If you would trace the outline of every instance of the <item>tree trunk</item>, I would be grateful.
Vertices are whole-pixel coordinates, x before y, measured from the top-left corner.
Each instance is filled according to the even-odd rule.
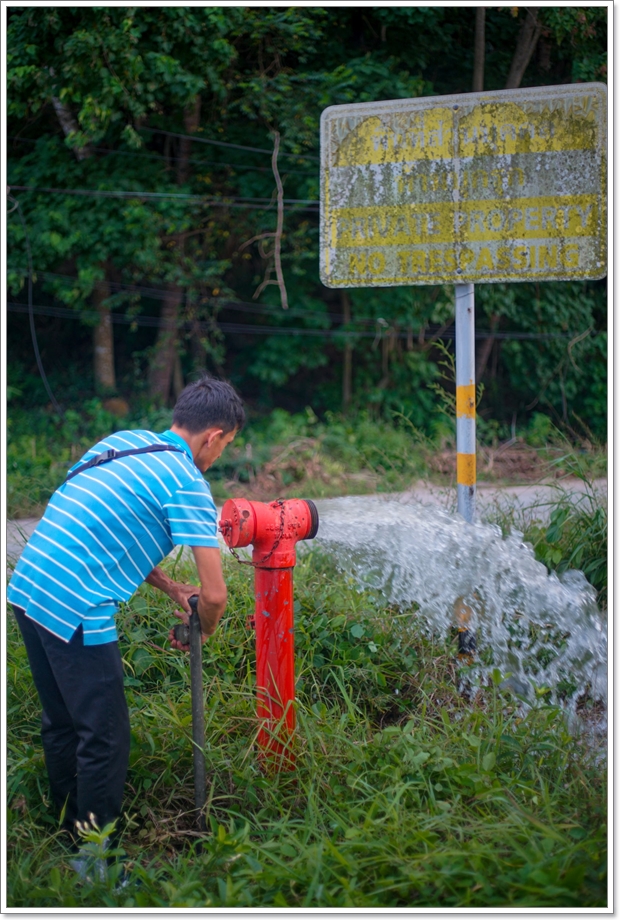
[[[191,169],[190,161],[191,147],[191,140],[186,137],[180,140],[179,157],[177,177],[179,184],[183,184],[189,177]],[[198,95],[194,100],[194,104],[186,109],[184,115],[184,126],[186,135],[195,133],[199,125],[201,104],[201,99]]]
[[[538,18],[540,7],[524,7],[525,17],[521,27],[506,84],[506,89],[518,88],[538,42],[542,28],[542,24]]]
[[[53,106],[63,131],[66,137],[73,133],[77,133],[79,129],[78,123],[70,109],[62,102],[58,96],[52,94],[51,98]],[[88,145],[82,148],[73,148],[76,158],[80,161],[92,156],[92,151]],[[54,78],[55,73],[53,68],[49,68],[50,75]]]
[[[496,331],[499,321],[499,314],[492,314],[490,320],[491,334],[485,339],[479,352],[475,375],[475,381],[479,383],[484,372],[494,344],[495,340],[494,332]]]
[[[202,329],[200,321],[195,319],[192,323],[190,344],[192,363],[195,371],[202,372],[206,372],[206,351],[202,341],[205,335]]]
[[[485,7],[476,7],[475,33],[474,56],[474,64],[472,88],[472,92],[482,92],[484,88],[485,43]]]
[[[175,357],[174,370],[173,368],[172,390],[175,401],[177,400],[184,388],[184,380],[180,356],[177,349]]]
[[[95,391],[102,394],[108,394],[116,392],[113,331],[110,308],[104,303],[110,294],[106,271],[106,278],[96,285],[93,294],[93,302],[95,309],[99,316],[99,320],[93,331],[94,367]]]
[[[177,346],[179,318],[184,289],[175,284],[168,284],[166,297],[162,306],[161,323],[156,342],[154,346],[149,369],[149,396],[155,401],[167,405],[172,387],[174,395],[178,395],[177,390],[182,389],[183,380]],[[180,185],[190,177],[190,167],[191,140],[183,138],[180,145],[177,178]],[[195,133],[199,124],[201,100],[197,95],[193,105],[186,108],[184,114],[184,127],[187,134]],[[179,238],[175,238],[177,254],[183,256],[183,243]]]
[[[152,357],[149,370],[149,391],[151,398],[164,405],[168,404],[175,363],[177,356],[177,334],[179,314],[182,297],[182,291],[176,284],[169,284],[163,303],[159,330]]]
[[[350,405],[352,396],[352,346],[347,338],[345,342],[344,351],[342,387],[342,405],[343,413],[347,411]],[[348,325],[351,321],[351,312],[350,301],[348,293],[344,289],[341,293],[341,301],[343,312],[343,324]]]

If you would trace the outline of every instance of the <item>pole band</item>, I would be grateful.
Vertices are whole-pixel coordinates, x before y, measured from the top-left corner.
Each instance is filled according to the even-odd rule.
[[[457,417],[475,418],[476,401],[475,384],[468,384],[462,385],[456,387],[456,411]]]
[[[457,453],[457,485],[474,486],[476,483],[476,454]]]

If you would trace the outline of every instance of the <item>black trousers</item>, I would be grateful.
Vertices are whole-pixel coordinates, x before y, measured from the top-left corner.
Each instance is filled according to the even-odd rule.
[[[26,617],[22,608],[13,607],[26,648],[33,677],[43,710],[41,736],[53,800],[60,811],[65,807],[64,828],[72,829],[76,820],[87,821],[93,813],[100,828],[120,816],[122,799],[128,765],[130,737],[128,710],[124,692],[122,662],[117,642],[91,646],[84,646],[81,626],[68,644]]]

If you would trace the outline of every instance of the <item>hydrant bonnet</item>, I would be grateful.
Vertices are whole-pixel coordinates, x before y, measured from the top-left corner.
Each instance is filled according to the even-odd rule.
[[[297,542],[314,538],[318,530],[319,520],[317,508],[312,501],[299,499],[279,500],[267,504],[243,499],[230,499],[223,506],[220,524],[220,529],[227,545],[232,548],[254,545],[252,560],[255,565],[268,568],[294,567],[296,560],[295,547]]]

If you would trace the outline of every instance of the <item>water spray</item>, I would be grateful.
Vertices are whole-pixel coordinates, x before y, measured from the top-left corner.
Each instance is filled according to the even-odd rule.
[[[536,688],[573,713],[582,694],[605,705],[607,693],[607,617],[598,610],[596,592],[581,572],[549,573],[545,565],[536,560],[534,550],[516,529],[504,537],[498,526],[477,521],[470,524],[460,515],[426,507],[416,502],[364,496],[333,499],[321,507],[321,533],[318,540],[342,570],[353,576],[359,587],[377,590],[386,603],[401,606],[411,616],[397,621],[405,639],[413,625],[429,634],[449,636],[456,625],[459,631],[459,655],[471,682],[489,682],[494,668],[510,680],[504,685],[533,700]],[[477,640],[477,655],[466,642],[470,637]]]

